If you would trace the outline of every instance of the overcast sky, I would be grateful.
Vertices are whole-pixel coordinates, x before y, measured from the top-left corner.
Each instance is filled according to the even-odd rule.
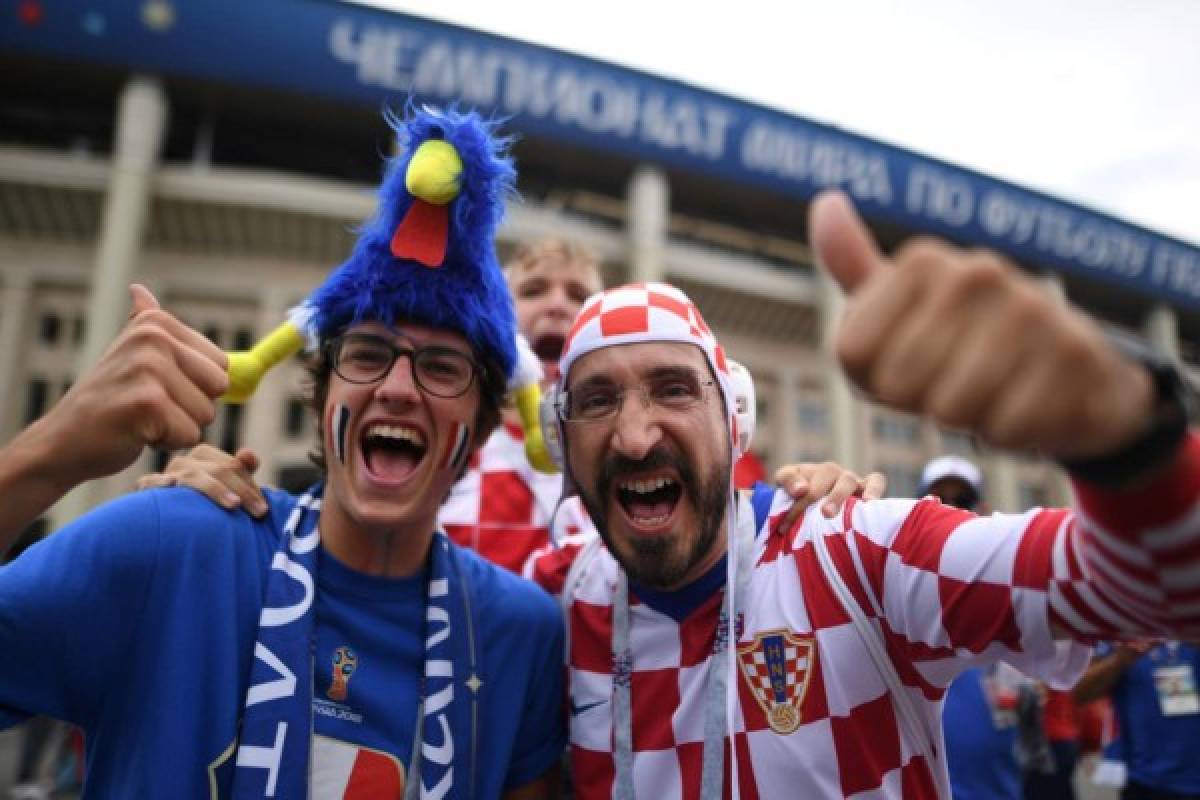
[[[829,123],[1114,213],[1200,245],[1200,0],[827,0],[823,2],[738,0],[720,4],[614,0],[551,2],[480,0],[373,0],[369,2],[639,68]]]

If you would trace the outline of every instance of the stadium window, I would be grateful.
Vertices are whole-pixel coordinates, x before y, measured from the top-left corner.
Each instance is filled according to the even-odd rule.
[[[1020,509],[1024,510],[1036,507],[1045,507],[1049,505],[1049,496],[1046,487],[1038,484],[1022,483],[1018,487],[1018,504]]]
[[[52,311],[47,311],[42,314],[39,327],[40,337],[43,342],[50,345],[56,344],[59,338],[61,330],[61,319],[58,314]]]
[[[203,335],[212,342],[220,347],[220,329],[215,325],[209,325],[204,327],[203,331]]]
[[[277,484],[279,488],[292,493],[300,493],[320,479],[321,475],[315,465],[309,464],[298,464],[279,468]]]
[[[73,318],[72,327],[72,342],[75,347],[79,347],[82,343],[84,337],[85,327],[85,317],[80,313]]]
[[[228,453],[235,453],[240,443],[240,426],[244,411],[244,406],[239,404],[228,404],[224,405],[223,424],[221,432],[220,448]]]
[[[254,339],[253,331],[248,328],[238,328],[235,333],[233,344],[233,350],[238,351],[244,351],[248,350],[252,347]]]
[[[829,415],[828,408],[822,403],[811,401],[802,401],[797,404],[797,409],[799,425],[802,430],[816,432],[827,432],[829,428]]]
[[[285,412],[285,434],[291,438],[299,438],[304,432],[305,421],[307,413],[307,406],[301,397],[292,397],[287,400]]]
[[[28,387],[25,420],[25,424],[31,423],[40,417],[44,412],[48,403],[49,387],[48,381],[43,378],[33,378],[29,383]]]
[[[953,454],[962,455],[972,455],[977,449],[975,438],[970,434],[958,431],[942,431],[941,438],[943,451]]]
[[[888,414],[875,414],[873,421],[873,431],[877,440],[907,444],[917,444],[919,437],[919,425],[915,420]]]
[[[879,465],[878,470],[886,476],[888,482],[887,495],[891,497],[911,497],[915,496],[919,486],[920,478],[920,470],[912,465],[900,463],[887,463]]]

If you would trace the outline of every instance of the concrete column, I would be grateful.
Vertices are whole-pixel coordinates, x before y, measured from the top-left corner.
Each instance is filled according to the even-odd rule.
[[[93,271],[84,339],[75,374],[81,375],[96,362],[123,326],[128,312],[128,284],[136,273],[151,194],[151,187],[167,120],[166,96],[156,80],[139,76],[131,79],[124,88],[118,102],[114,156]],[[101,481],[78,487],[54,508],[53,521],[56,526],[69,521],[100,501],[102,493]]]
[[[779,367],[776,371],[777,392],[776,401],[777,407],[772,433],[772,469],[784,464],[796,462],[801,444],[800,438],[798,413],[799,399],[798,385],[801,373],[798,367],[788,364]]]
[[[243,445],[253,450],[260,457],[260,467],[256,474],[263,482],[274,483],[279,465],[280,440],[283,434],[285,405],[290,386],[290,371],[286,362],[270,370],[262,380],[252,398],[247,402],[242,422]],[[288,309],[299,302],[292,289],[270,287],[260,291],[258,318],[256,322],[256,333],[259,338],[285,321]]]
[[[629,240],[629,274],[631,282],[660,281],[665,277],[665,252],[668,233],[669,211],[669,186],[664,173],[656,168],[644,165],[637,168],[629,184],[627,194],[627,233]]]
[[[861,439],[860,420],[862,412],[862,403],[854,396],[849,382],[833,355],[833,342],[845,302],[841,290],[824,269],[818,269],[821,335],[822,349],[828,362],[826,394],[828,404],[830,425],[830,454],[832,459],[847,468],[861,472],[866,468]]]
[[[0,292],[0,394],[0,441],[9,441],[22,427],[24,406],[22,402],[25,386],[19,365],[25,359],[29,327],[29,313],[32,306],[32,287],[27,274],[19,273],[14,275]]]
[[[1156,305],[1148,314],[1143,324],[1144,334],[1154,348],[1161,353],[1176,361],[1181,360],[1177,315],[1173,309],[1164,305]]]

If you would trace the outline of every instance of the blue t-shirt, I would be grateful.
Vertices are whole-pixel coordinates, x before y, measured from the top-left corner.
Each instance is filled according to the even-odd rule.
[[[191,490],[169,489],[135,493],[99,508],[28,550],[0,572],[0,725],[11,724],[32,712],[76,723],[85,730],[88,753],[86,797],[213,797],[228,796],[232,760],[270,561],[295,498],[268,491],[271,513],[261,522],[241,512],[226,512]],[[314,654],[314,764],[331,767],[313,775],[314,798],[320,786],[332,786],[338,760],[384,781],[388,769],[406,769],[411,751],[423,650],[419,640],[424,599],[424,579],[390,580],[356,574],[322,552],[318,576],[316,650]],[[466,551],[455,551],[478,618],[480,697],[477,796],[493,797],[535,779],[556,763],[564,746],[561,611],[545,592]]]
[[[1174,682],[1178,687],[1190,680],[1193,694],[1200,682],[1200,648],[1181,642],[1159,643],[1128,667],[1114,687],[1111,696],[1117,716],[1119,733],[1116,750],[1125,761],[1129,780],[1160,790],[1182,794],[1200,794],[1200,713],[1163,714],[1157,683]],[[1097,657],[1105,656],[1113,650],[1109,644],[1097,646]]]
[[[992,668],[976,667],[967,670],[953,680],[946,692],[943,715],[945,749],[953,796],[957,800],[1017,800],[1021,793],[1020,770],[1016,759],[1017,727],[1015,709],[995,711],[984,681]]]

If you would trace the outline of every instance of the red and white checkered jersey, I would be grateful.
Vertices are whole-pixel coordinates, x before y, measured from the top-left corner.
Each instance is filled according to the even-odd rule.
[[[1053,639],[1053,625],[1086,642],[1097,637],[1200,629],[1200,440],[1191,437],[1174,466],[1152,486],[1122,494],[1119,500],[1079,486],[1080,511],[1044,510],[979,518],[931,499],[850,502],[839,519],[827,520],[813,509],[789,532],[771,530],[790,499],[777,492],[769,519],[756,536],[755,563],[737,621],[738,705],[732,722],[741,798],[933,798],[944,769],[940,717],[942,697],[949,682],[966,667],[1002,659],[1060,689],[1073,682],[1087,662],[1087,647]],[[637,797],[696,798],[699,792],[705,718],[705,680],[722,594],[719,590],[680,622],[631,597],[630,621],[633,777]],[[568,605],[569,636],[570,737],[576,793],[585,800],[612,796],[614,774],[612,716],[612,612],[618,565],[602,547],[580,573]],[[888,655],[934,742],[936,763],[926,764],[917,743],[905,740],[892,697],[817,561],[812,540],[823,535],[838,572],[885,642]],[[561,592],[579,541],[536,559],[531,573],[549,591]]]
[[[519,426],[505,424],[498,427],[472,459],[464,476],[454,487],[439,513],[439,521],[452,540],[461,545],[475,550],[490,561],[518,573],[531,553],[549,543],[549,525],[562,489],[561,475],[540,473],[530,465],[525,454],[523,434]],[[573,497],[564,502],[555,519],[555,531],[561,535],[594,529],[579,500]]]

